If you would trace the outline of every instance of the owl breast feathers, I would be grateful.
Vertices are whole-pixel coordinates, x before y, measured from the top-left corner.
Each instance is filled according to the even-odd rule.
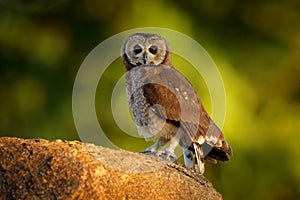
[[[143,136],[147,140],[152,139],[157,140],[155,144],[146,149],[146,153],[151,153],[157,155],[164,155],[176,160],[175,149],[179,144],[183,149],[185,165],[190,168],[196,168],[200,173],[204,173],[204,159],[216,163],[219,161],[228,161],[232,153],[231,147],[225,139],[221,131],[212,120],[206,112],[193,87],[189,81],[179,72],[172,66],[170,49],[166,40],[162,37],[156,34],[137,33],[128,37],[122,48],[122,58],[126,71],[126,89],[127,99],[136,124],[139,135]],[[163,151],[158,149],[165,146],[170,143]]]

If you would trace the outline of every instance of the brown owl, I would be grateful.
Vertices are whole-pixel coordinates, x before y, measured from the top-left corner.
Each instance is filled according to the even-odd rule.
[[[183,149],[185,165],[190,168],[196,168],[200,173],[204,173],[204,159],[216,163],[219,161],[228,161],[232,153],[231,147],[225,139],[221,131],[213,121],[205,110],[190,82],[179,72],[172,66],[171,52],[167,40],[157,34],[137,33],[128,37],[123,45],[121,55],[126,71],[126,89],[127,99],[138,130],[138,134],[142,136],[147,140],[151,139],[158,140],[155,144],[147,148],[145,152],[149,152],[158,155],[164,155],[176,160],[174,150],[179,144]]]

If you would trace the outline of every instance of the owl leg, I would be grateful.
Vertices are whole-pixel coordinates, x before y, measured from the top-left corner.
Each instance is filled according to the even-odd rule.
[[[198,171],[202,174],[203,174],[205,169],[204,158],[203,150],[201,145],[197,143],[194,142],[193,144],[195,152],[196,158],[197,168],[196,166],[197,171]]]
[[[167,140],[163,138],[159,138],[159,140],[155,143],[146,149],[146,150],[140,153],[154,155],[159,156],[164,153],[162,152],[164,151],[158,151],[159,148],[165,146],[168,141],[169,140]]]
[[[155,152],[161,147],[165,145],[166,143],[163,142],[159,140],[158,141],[149,147],[143,152],[141,153],[147,153],[147,152],[151,153]]]
[[[185,166],[191,169],[193,169],[194,165],[193,160],[195,156],[193,150],[192,151],[191,147],[187,147],[189,148],[184,148],[184,160]]]
[[[164,150],[157,150],[161,147],[165,146],[170,140],[168,140],[165,138],[160,138],[156,143],[146,149],[145,151],[141,152],[141,153],[153,155],[158,156],[164,158],[171,159],[169,160],[176,161],[177,159],[177,157],[175,153],[174,154],[175,149],[179,143],[177,139],[173,138],[172,138],[169,146]]]
[[[173,161],[176,161],[177,159],[177,157],[175,153],[175,149],[179,144],[179,140],[175,137],[174,136],[171,140],[170,145],[164,150],[164,154],[170,159]]]

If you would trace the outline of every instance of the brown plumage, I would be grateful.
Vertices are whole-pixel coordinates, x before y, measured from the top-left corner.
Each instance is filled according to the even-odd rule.
[[[155,34],[137,33],[128,37],[122,48],[122,58],[126,71],[126,85],[127,99],[135,120],[139,134],[147,140],[156,138],[157,142],[146,150],[154,153],[158,155],[162,153],[174,158],[175,157],[174,150],[178,144],[183,147],[185,163],[190,168],[194,167],[193,158],[196,158],[195,163],[198,169],[202,174],[204,171],[204,159],[208,160],[215,163],[218,161],[227,161],[232,152],[221,131],[212,120],[204,108],[190,82],[179,72],[172,66],[171,52],[167,42],[163,37]],[[165,146],[170,141],[170,145],[163,151],[158,151],[158,148]]]

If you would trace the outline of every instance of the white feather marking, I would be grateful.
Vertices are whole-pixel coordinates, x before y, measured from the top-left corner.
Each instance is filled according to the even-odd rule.
[[[184,91],[183,94],[185,100],[188,100],[189,99],[188,95],[186,91]]]
[[[218,140],[218,138],[213,136],[214,135],[209,135],[211,136],[206,135],[205,139],[206,141],[211,143],[216,144]]]

